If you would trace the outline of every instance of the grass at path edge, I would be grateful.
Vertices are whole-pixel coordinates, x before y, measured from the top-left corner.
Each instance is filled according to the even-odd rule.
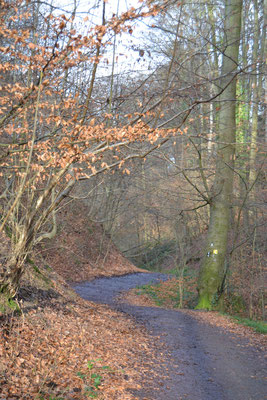
[[[263,334],[267,334],[267,323],[263,321],[257,321],[246,318],[243,318],[238,316],[234,316],[227,314],[223,314],[229,316],[233,321],[239,324],[251,327],[252,328],[257,332]]]

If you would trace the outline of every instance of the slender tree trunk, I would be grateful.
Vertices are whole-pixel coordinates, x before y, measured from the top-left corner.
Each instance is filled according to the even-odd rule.
[[[250,143],[249,166],[249,187],[253,186],[255,182],[257,174],[255,166],[257,151],[258,122],[258,114],[259,108],[258,104],[260,88],[258,84],[258,79],[257,75],[258,71],[258,65],[257,58],[258,60],[259,42],[259,30],[258,7],[258,1],[254,0],[254,29],[253,58],[253,62],[255,66],[253,71],[254,75],[252,78],[252,98],[253,102],[252,107],[252,113],[251,136]],[[250,203],[251,214],[254,202],[255,192],[254,188],[252,188],[249,195]]]
[[[220,97],[219,126],[219,142],[217,156],[216,171],[213,194],[211,200],[210,221],[207,241],[206,252],[203,261],[198,284],[199,298],[199,302],[197,308],[203,309],[210,309],[217,308],[219,300],[222,296],[225,271],[225,265],[230,217],[230,213],[233,190],[233,175],[235,148],[236,120],[235,121],[236,78],[233,78],[237,68],[240,36],[242,0],[226,0],[225,7],[225,34],[222,71],[222,77],[221,86],[226,88]]]
[[[265,105],[267,104],[267,81],[266,77],[267,73],[267,41],[265,35],[266,35],[267,25],[267,0],[264,0],[264,24],[263,33],[262,38],[263,36],[263,46],[264,50],[263,51],[264,55],[265,63],[263,67],[263,72],[265,72],[264,92],[264,97]],[[267,107],[265,106],[265,143],[267,143]]]
[[[210,54],[209,58],[210,58],[211,71],[210,76],[211,80],[218,77],[219,73],[219,63],[217,47],[216,38],[216,22],[213,11],[214,5],[207,4],[208,12],[208,18],[211,28],[211,46],[209,43],[208,47]],[[210,110],[210,124],[208,136],[208,144],[207,142],[208,153],[211,155],[214,150],[214,141],[215,137],[214,133],[216,128],[216,110],[217,106],[216,102],[212,102],[209,104]],[[211,84],[210,91],[211,98],[217,91],[216,85]]]

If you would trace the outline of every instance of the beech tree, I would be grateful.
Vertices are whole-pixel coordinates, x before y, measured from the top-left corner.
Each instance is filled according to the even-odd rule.
[[[226,87],[219,99],[220,103],[219,120],[219,136],[217,153],[216,172],[213,188],[210,200],[210,219],[206,250],[206,254],[204,258],[198,286],[199,294],[199,302],[197,308],[202,308],[209,309],[216,308],[222,298],[223,292],[224,279],[226,271],[226,258],[230,218],[230,212],[232,204],[234,167],[236,124],[236,72],[238,65],[238,59],[241,23],[242,0],[226,0],[225,8],[224,47],[220,87]]]
[[[186,122],[181,146],[166,146],[153,154],[155,161],[154,166],[151,158],[131,174],[126,198],[121,198],[120,212],[125,214],[119,220],[120,227],[114,236],[118,245],[135,260],[146,259],[146,254],[157,255],[156,247],[163,250],[165,242],[173,243],[174,237],[170,224],[184,212],[192,214],[185,219],[188,226],[197,226],[197,218],[202,219],[198,233],[200,238],[204,236],[207,226],[210,225],[208,244],[205,250],[203,267],[199,278],[200,308],[216,308],[223,297],[225,281],[230,294],[232,285],[230,272],[238,268],[237,262],[233,258],[233,252],[246,241],[252,242],[257,224],[256,213],[260,213],[257,181],[262,167],[259,162],[259,129],[257,125],[263,111],[261,96],[263,82],[262,77],[264,42],[263,3],[247,0],[245,4],[242,25],[242,54],[237,58],[237,52],[240,36],[237,26],[231,27],[231,23],[240,23],[238,18],[234,21],[233,16],[239,13],[237,4],[220,2],[215,5],[183,3],[181,8],[171,7],[151,22],[151,30],[160,32],[144,47],[143,53],[156,57],[157,70],[146,76],[148,85],[139,85],[139,90],[133,90],[136,97],[142,99],[142,104],[156,104],[155,112],[149,123],[158,126],[177,127],[189,108],[193,106],[192,118]],[[245,211],[254,204],[255,209],[250,226],[246,225]],[[165,173],[165,168],[177,175],[176,179]],[[158,200],[160,191],[165,194]],[[254,200],[252,189],[257,195]],[[128,108],[134,106],[133,100]]]
[[[9,298],[15,295],[19,287],[21,277],[26,267],[26,260],[34,245],[51,235],[54,229],[47,231],[47,223],[61,202],[70,192],[76,183],[117,167],[127,171],[123,164],[129,159],[143,156],[142,152],[123,153],[121,149],[132,141],[145,139],[152,143],[163,133],[148,127],[139,116],[125,125],[110,127],[109,120],[111,116],[106,114],[95,117],[91,103],[97,66],[108,42],[109,34],[132,31],[128,21],[155,13],[159,10],[154,6],[144,12],[132,9],[117,17],[113,16],[107,22],[104,16],[105,3],[103,0],[103,15],[102,24],[90,27],[86,35],[79,34],[73,27],[74,13],[70,16],[54,14],[49,9],[43,21],[45,28],[39,31],[32,28],[33,17],[29,3],[19,0],[1,3],[0,19],[1,23],[0,30],[2,38],[0,80],[2,88],[0,100],[0,127],[1,131],[0,156],[1,178],[0,185],[2,191],[0,199],[0,232],[4,230],[11,238],[11,249],[1,264],[0,279],[0,292]],[[66,83],[66,76],[77,73],[80,66],[89,63],[93,66],[85,97]]]

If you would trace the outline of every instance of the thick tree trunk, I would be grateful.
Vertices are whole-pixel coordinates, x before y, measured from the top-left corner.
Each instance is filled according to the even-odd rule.
[[[219,139],[214,187],[211,201],[210,220],[206,249],[206,253],[204,257],[198,284],[199,298],[199,302],[197,308],[212,309],[217,308],[223,291],[223,285],[225,270],[225,265],[230,217],[231,204],[233,192],[233,175],[235,148],[236,123],[235,119],[236,79],[234,77],[237,68],[241,20],[242,0],[226,0],[225,7],[225,49],[223,53],[222,77],[221,86],[226,88],[220,97],[219,126]]]

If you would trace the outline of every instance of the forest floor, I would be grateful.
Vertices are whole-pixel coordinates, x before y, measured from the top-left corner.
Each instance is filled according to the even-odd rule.
[[[59,213],[58,236],[40,246],[31,256],[32,260],[28,265],[16,300],[21,309],[21,315],[15,309],[7,315],[1,313],[0,303],[0,400],[83,400],[92,398],[112,400],[126,400],[135,398],[129,390],[137,388],[142,376],[146,374],[149,364],[156,356],[153,345],[143,327],[138,327],[130,317],[109,307],[86,301],[77,296],[67,282],[77,282],[91,279],[97,276],[111,276],[141,271],[122,256],[100,226],[90,221],[86,207],[81,203],[73,209],[63,209]],[[10,239],[3,234],[0,238],[0,262],[10,250]]]
[[[132,273],[119,277],[100,278],[86,283],[74,284],[76,291],[88,300],[84,300],[77,296],[59,275],[52,270],[43,275],[45,268],[26,279],[20,293],[19,301],[23,302],[23,313],[20,317],[12,314],[7,318],[2,316],[0,344],[1,367],[0,372],[0,400],[7,400],[85,400],[91,398],[111,400],[143,399],[156,400],[234,400],[264,399],[264,386],[263,382],[264,366],[263,352],[264,344],[263,335],[253,333],[249,328],[242,328],[216,313],[171,310],[132,304],[125,300],[121,293],[131,288],[167,277],[159,274]],[[131,303],[138,302],[131,293]]]
[[[135,399],[164,400],[239,400],[263,400],[263,354],[264,342],[263,335],[254,333],[250,328],[242,328],[216,313],[168,310],[149,306],[148,300],[131,292],[124,297],[118,297],[122,292],[157,279],[167,279],[167,276],[141,272],[122,256],[99,227],[86,220],[86,211],[82,206],[65,216],[61,213],[58,237],[36,251],[24,277],[17,301],[22,311],[20,315],[14,310],[8,316],[0,314],[0,400],[84,400],[92,398],[103,400],[131,400]],[[7,252],[9,245],[8,238],[1,237],[1,252]],[[71,283],[87,300],[78,296],[66,282]],[[95,277],[101,277],[88,284],[78,284],[78,282],[91,280]]]
[[[0,313],[0,400],[83,400],[91,398],[114,400],[124,400],[137,398],[131,394],[131,389],[137,389],[140,385],[141,378],[151,369],[150,365],[156,358],[155,346],[142,326],[138,327],[130,317],[107,306],[97,304],[83,300],[74,292],[55,271],[47,271],[38,265],[38,273],[25,277],[18,298],[18,302],[22,307],[22,315],[14,311],[7,316]]]

